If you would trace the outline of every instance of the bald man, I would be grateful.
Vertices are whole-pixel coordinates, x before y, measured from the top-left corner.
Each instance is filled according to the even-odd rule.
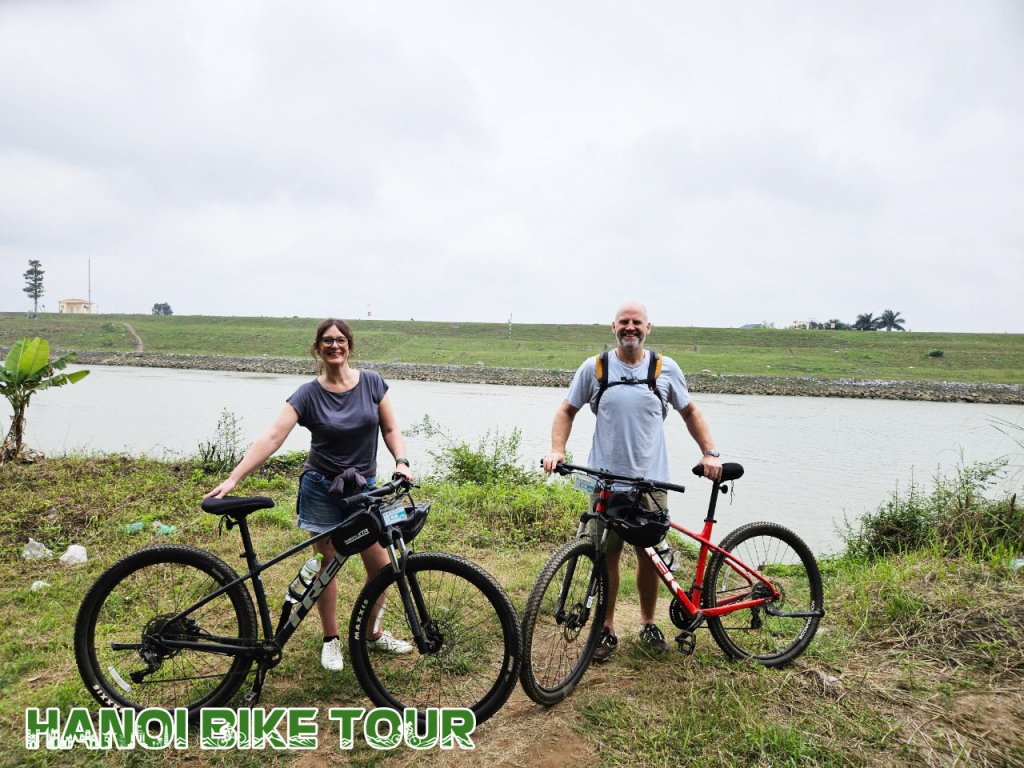
[[[546,472],[553,472],[557,464],[565,460],[565,449],[576,413],[587,403],[597,416],[588,465],[618,474],[669,482],[668,459],[664,433],[664,422],[670,409],[678,411],[687,429],[699,448],[705,476],[716,481],[721,477],[721,463],[703,415],[690,398],[682,371],[674,360],[663,356],[660,375],[656,379],[657,394],[647,386],[610,386],[601,394],[595,358],[589,358],[577,370],[567,396],[556,412],[553,423],[551,449],[542,462]],[[608,358],[608,382],[620,382],[624,379],[642,382],[647,379],[651,353],[644,346],[652,327],[645,306],[636,302],[627,302],[617,310],[611,328],[618,344]],[[637,546],[637,586],[641,612],[640,641],[657,652],[668,651],[668,645],[655,621],[659,576],[650,561]],[[601,638],[593,657],[598,662],[606,661],[619,643],[614,620],[623,540],[609,529],[606,559],[609,578],[608,606]],[[604,527],[603,520],[591,520],[587,532],[598,539]],[[667,509],[666,493],[658,492],[654,498],[661,507]]]

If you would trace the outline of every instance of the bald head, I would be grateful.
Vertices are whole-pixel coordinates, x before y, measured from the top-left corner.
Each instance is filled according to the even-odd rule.
[[[649,320],[647,310],[645,306],[638,302],[626,302],[618,308],[618,309],[613,320],[616,324],[620,317],[625,313],[636,315],[642,315],[644,322],[648,322]]]
[[[612,325],[612,329],[618,343],[618,351],[620,359],[630,363],[634,363],[638,356],[642,359],[644,342],[651,328],[646,309],[644,305],[637,302],[627,302],[618,309]]]

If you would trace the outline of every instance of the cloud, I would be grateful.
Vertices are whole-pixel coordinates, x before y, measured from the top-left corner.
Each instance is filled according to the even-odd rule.
[[[623,291],[644,296],[659,324],[735,325],[760,320],[825,319],[896,307],[916,330],[1024,330],[1015,307],[1024,232],[1017,213],[1024,202],[1024,97],[1011,74],[1024,66],[1022,11],[1011,2],[818,5],[789,10],[752,2],[721,7],[665,1],[631,9],[604,3],[530,4],[504,8],[460,2],[367,4],[250,2],[37,2],[0,4],[0,126],[0,256],[8,279],[0,280],[0,308],[23,309],[20,275],[28,258],[43,260],[49,297],[84,293],[85,260],[93,259],[95,297],[103,311],[147,311],[154,301],[168,301],[178,313],[313,315],[374,312],[377,317],[503,321],[510,314],[549,322],[605,322]]]

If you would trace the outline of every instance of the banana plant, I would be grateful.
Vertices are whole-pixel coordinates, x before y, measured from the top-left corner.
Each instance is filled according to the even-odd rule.
[[[89,372],[84,370],[67,373],[57,373],[65,368],[75,357],[74,353],[66,354],[50,361],[50,346],[47,340],[38,338],[22,338],[13,345],[0,371],[0,392],[9,402],[13,410],[11,426],[0,449],[0,464],[18,458],[22,454],[24,447],[25,413],[32,395],[39,391],[52,387],[58,387],[81,381]]]

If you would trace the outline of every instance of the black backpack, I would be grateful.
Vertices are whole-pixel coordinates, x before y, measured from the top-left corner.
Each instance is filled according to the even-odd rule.
[[[596,357],[596,373],[599,385],[598,395],[592,407],[595,415],[598,411],[600,402],[604,393],[609,387],[624,384],[646,384],[649,388],[658,398],[663,407],[664,402],[661,394],[656,385],[657,379],[661,372],[662,364],[662,357],[660,353],[650,349],[651,355],[646,379],[623,378],[619,381],[609,382],[609,352],[605,351]]]

